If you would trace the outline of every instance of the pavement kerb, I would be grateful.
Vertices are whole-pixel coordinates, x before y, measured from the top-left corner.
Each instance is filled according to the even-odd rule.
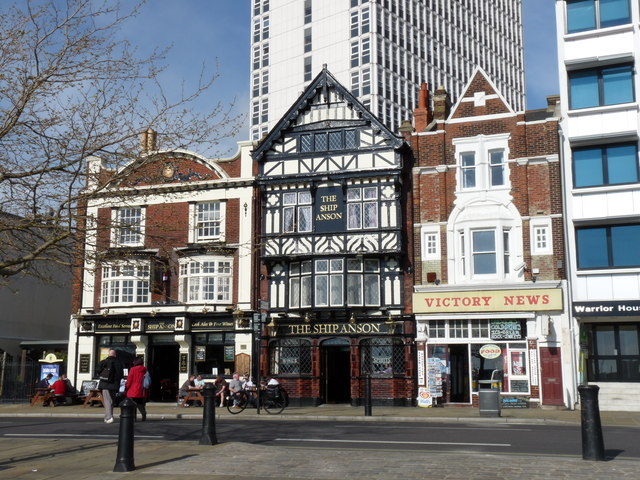
[[[245,420],[274,421],[324,421],[347,422],[375,422],[424,423],[479,423],[542,424],[576,425],[575,421],[560,420],[545,418],[484,417],[416,417],[394,416],[348,416],[326,415],[243,415],[223,415],[217,414],[215,420]],[[78,413],[35,413],[0,413],[0,418],[94,418],[99,419],[103,418],[104,414]],[[158,413],[156,414],[148,414],[147,418],[161,420],[179,419],[198,420],[202,419],[202,415],[175,413]]]

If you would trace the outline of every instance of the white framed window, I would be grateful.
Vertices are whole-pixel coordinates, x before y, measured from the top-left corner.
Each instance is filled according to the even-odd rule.
[[[225,234],[226,202],[222,201],[209,201],[190,204],[190,219],[189,242],[192,243],[215,241],[225,241]]]
[[[551,219],[547,218],[542,219],[530,219],[531,249],[531,253],[534,255],[548,255],[553,253],[552,238]]]
[[[112,238],[112,246],[121,247],[139,247],[144,245],[144,239],[145,219],[143,207],[123,207],[121,208],[116,208],[112,210],[112,228],[111,232]]]
[[[308,232],[312,231],[312,197],[310,192],[304,191],[300,192],[287,192],[283,193],[282,201],[283,205],[283,232],[287,233],[304,232]]]
[[[232,302],[233,259],[229,257],[198,256],[180,259],[179,297],[180,301],[186,303],[218,303],[227,304]]]
[[[347,191],[347,226],[348,230],[354,230],[378,228],[379,222],[379,204],[378,187],[364,187],[360,188],[349,188]]]
[[[102,277],[101,306],[106,306],[140,304],[145,304],[149,303],[150,297],[150,261],[145,262],[118,262],[106,263],[102,265]]]
[[[511,228],[506,227],[494,228],[478,228],[459,229],[457,237],[458,241],[459,263],[458,268],[463,279],[496,280],[512,276],[511,233]]]
[[[434,260],[440,260],[440,229],[436,226],[423,226],[421,228],[421,236],[422,242],[421,246],[422,258],[423,261]]]
[[[489,136],[482,135],[471,137],[454,139],[453,143],[456,147],[456,155],[458,159],[458,190],[487,190],[509,187],[508,153],[509,155],[508,145],[509,135],[502,134]]]

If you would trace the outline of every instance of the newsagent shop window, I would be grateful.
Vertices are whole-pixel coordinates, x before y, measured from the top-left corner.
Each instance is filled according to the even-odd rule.
[[[274,375],[301,374],[311,374],[311,341],[304,339],[296,339],[284,338],[273,342],[269,345],[270,374]]]

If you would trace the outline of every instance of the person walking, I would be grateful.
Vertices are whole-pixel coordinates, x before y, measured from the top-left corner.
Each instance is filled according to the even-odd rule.
[[[99,378],[98,388],[101,392],[105,409],[104,422],[108,424],[113,423],[113,402],[120,386],[120,382],[123,377],[123,366],[117,358],[115,350],[110,350],[108,356],[98,364],[97,375]]]
[[[138,357],[133,361],[133,365],[129,372],[125,386],[126,397],[132,399],[136,404],[136,406],[141,415],[141,421],[145,421],[147,414],[145,405],[148,394],[148,390],[144,386],[144,379],[148,369],[143,365],[144,361],[142,357]]]

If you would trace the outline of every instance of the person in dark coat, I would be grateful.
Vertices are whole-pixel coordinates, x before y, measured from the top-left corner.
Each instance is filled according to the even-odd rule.
[[[135,403],[141,415],[141,421],[145,421],[147,413],[145,405],[148,392],[143,386],[144,377],[147,372],[146,368],[143,364],[144,362],[142,357],[138,357],[134,360],[132,368],[129,371],[125,386],[126,397],[132,399]]]
[[[113,422],[113,402],[119,389],[121,380],[123,377],[123,366],[117,358],[115,350],[110,350],[108,357],[100,362],[96,371],[96,375],[100,378],[97,389],[101,390],[105,411],[104,422],[109,424]]]

